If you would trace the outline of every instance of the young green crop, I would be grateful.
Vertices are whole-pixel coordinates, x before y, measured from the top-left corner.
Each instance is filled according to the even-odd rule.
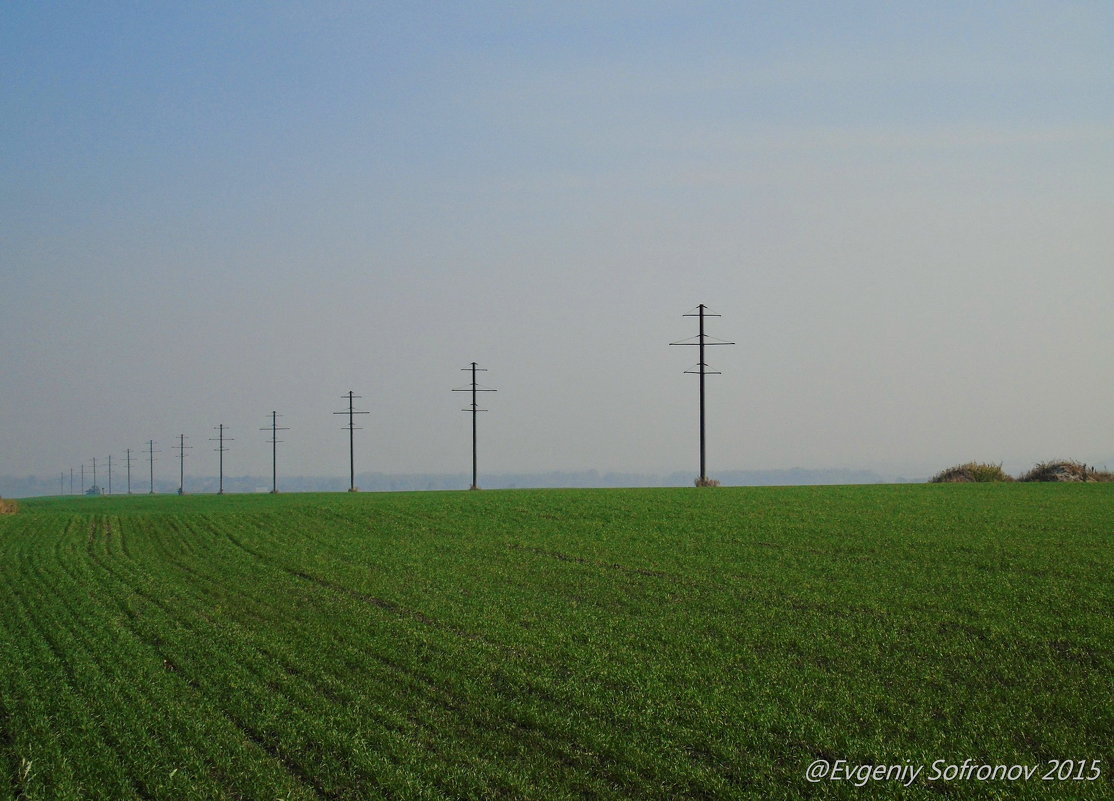
[[[1100,760],[1102,776],[1095,781],[915,781],[902,798],[1102,798],[1107,793],[1114,738],[1111,712],[1114,496],[1105,485],[907,485],[903,486],[245,496],[123,497],[26,500],[17,515],[0,518],[0,705],[1,798],[60,799],[854,798],[898,795],[899,785],[805,780],[805,769],[817,759],[862,764],[958,764],[969,758],[1000,765],[1044,765],[1050,760]]]

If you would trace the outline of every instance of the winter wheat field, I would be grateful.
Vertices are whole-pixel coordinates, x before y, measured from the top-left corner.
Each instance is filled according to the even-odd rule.
[[[64,498],[23,500],[16,514],[0,516],[0,767],[0,799],[483,799],[1106,798],[1114,766],[1113,496],[1111,484],[888,486]]]

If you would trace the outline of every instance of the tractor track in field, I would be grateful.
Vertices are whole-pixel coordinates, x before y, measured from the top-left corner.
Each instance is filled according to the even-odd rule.
[[[16,599],[32,629],[38,632],[40,640],[54,656],[58,672],[66,683],[69,699],[84,698],[87,685],[105,682],[109,675],[98,656],[97,650],[88,635],[88,622],[69,604],[65,603],[55,606],[62,617],[54,619],[59,625],[48,627],[32,612],[32,605],[22,593],[15,592]],[[93,723],[96,741],[109,753],[113,754],[119,766],[124,767],[129,763],[121,757],[129,752],[128,747],[102,722]],[[62,557],[65,538],[63,534],[58,538],[54,549],[55,561],[64,575],[79,588],[84,585],[73,573]],[[136,798],[147,800],[152,796],[129,775],[128,781]],[[87,669],[94,672],[92,676],[84,671],[80,682],[75,664],[83,655],[88,663]],[[51,636],[50,631],[58,632],[72,643],[73,649],[63,649],[56,636]],[[35,573],[41,577],[45,576],[41,568],[35,567]],[[94,594],[89,592],[88,596],[98,607]]]
[[[249,547],[226,531],[220,531],[232,544],[257,559],[274,566],[291,576],[309,582],[338,594],[345,595],[400,617],[414,620],[424,625],[449,633],[466,640],[481,643],[488,647],[499,650],[514,650],[503,644],[488,639],[477,633],[468,631],[448,624],[427,615],[419,610],[410,608],[396,602],[366,593],[329,580],[301,569],[289,566],[278,559]]]
[[[11,703],[13,680],[5,676],[5,680],[0,697],[0,747],[8,753],[10,763],[7,772],[7,781],[12,799],[19,799],[23,793],[23,783],[20,777],[24,757],[17,752],[16,739],[12,724],[13,715],[10,707]],[[13,589],[5,583],[4,588],[8,589],[13,599],[18,602]],[[20,669],[9,665],[8,670]],[[5,632],[11,637],[12,633],[10,629]]]
[[[108,592],[96,593],[102,597],[115,598],[117,593],[111,591],[112,583],[138,595],[172,619],[184,622],[154,591],[133,585],[128,576],[146,578],[141,571],[120,571],[121,565],[113,563],[110,552],[100,553],[95,545],[109,538],[100,536],[110,532],[110,525],[93,523],[84,534],[85,555],[96,569],[102,573],[102,581],[96,582],[95,573],[85,574],[68,563],[75,554],[55,553],[70,584],[86,588],[91,580]],[[283,768],[287,774],[317,797],[329,801],[343,797],[340,792],[332,792],[313,776],[312,770],[285,755],[270,734],[230,711],[219,706],[214,709],[239,731],[244,740]],[[431,700],[455,715],[462,734],[475,725],[484,725],[488,722],[477,717],[467,700],[429,678],[415,673],[400,662],[377,654],[376,659],[394,675],[409,675],[411,681],[424,686]],[[591,755],[586,761],[573,756],[584,751],[582,743],[570,739],[561,747],[562,737],[511,719],[510,724],[517,735],[537,739],[540,746],[553,755],[556,762],[570,768],[578,766],[598,775],[605,761]],[[170,664],[171,656],[160,640],[153,640],[135,627],[134,616],[119,603],[114,603],[123,613],[122,623],[132,637],[161,656],[165,663]],[[262,686],[268,686],[294,708],[312,717],[317,712],[255,673]],[[205,689],[187,678],[183,669],[175,667],[171,670],[195,692],[204,695]],[[112,738],[103,740],[105,748],[114,753],[121,753],[121,744]],[[149,798],[141,786],[132,784],[132,792],[136,798]],[[69,660],[64,660],[54,646],[54,652],[62,668],[73,668]],[[70,609],[67,615],[75,625],[79,617]],[[364,772],[363,781],[374,782],[374,777]],[[95,663],[95,656],[86,646],[82,648]],[[43,637],[44,643],[55,646],[51,638]],[[250,665],[240,662],[246,671],[253,672]],[[273,659],[275,655],[260,652],[264,658]],[[107,611],[111,608],[101,601],[98,605]],[[378,725],[389,725],[387,721],[378,721]],[[403,730],[393,727],[396,732],[406,734]]]
[[[216,712],[238,731],[243,739],[252,747],[267,755],[289,775],[319,798],[332,801],[341,797],[329,793],[299,765],[283,756],[279,750],[266,742],[265,734],[220,705],[212,703],[209,692],[198,680],[174,662],[172,653],[164,649],[164,641],[147,635],[134,625],[135,615],[118,603],[117,608],[124,614],[122,625],[136,641],[151,649],[162,661],[164,669],[172,673],[200,699],[204,700],[209,709]],[[196,626],[189,625],[188,618],[175,616],[170,607],[163,599],[132,584],[90,548],[88,554],[91,560],[117,583],[130,590],[164,613],[168,618],[182,623],[184,628],[195,633],[200,633]],[[313,711],[288,694],[279,691],[247,664],[237,661],[239,665],[258,679],[260,685],[281,696],[293,707],[298,708],[309,715]],[[86,541],[91,545],[94,538],[90,538]]]
[[[470,729],[469,720],[475,725],[483,725],[484,721],[478,717],[465,698],[427,676],[383,654],[364,652],[364,659],[371,659],[385,668],[393,675],[403,677],[415,689],[421,688],[423,696],[438,708],[449,711],[459,718],[462,734]],[[298,765],[289,761],[278,749],[269,744],[266,733],[224,708],[218,707],[218,711],[240,730],[246,740],[280,762],[291,776],[305,783],[309,775]],[[284,659],[277,652],[254,646],[260,656],[272,662],[287,675],[299,681],[319,695],[335,697],[337,706],[343,707],[356,699],[352,697],[345,699],[337,697],[333,689],[322,684],[318,678]],[[245,662],[236,661],[247,671],[255,676],[260,685],[283,698],[292,708],[299,709],[308,716],[317,716],[319,712],[275,684],[273,680],[261,675]],[[378,718],[375,723],[386,731],[405,736],[413,733],[388,719]],[[170,610],[162,600],[132,586],[131,589],[170,615]],[[129,626],[133,634],[158,651],[168,662],[171,658],[159,643],[152,642]],[[125,580],[106,564],[101,563],[101,567],[114,575],[117,581],[129,586]],[[323,798],[333,798],[323,786],[315,785],[318,795]],[[205,696],[206,690],[195,682],[189,681],[191,688]],[[175,666],[175,670],[183,679],[187,678],[185,669]],[[550,736],[547,743],[551,750],[556,737]],[[428,723],[412,721],[416,725],[428,727]],[[579,747],[570,747],[571,752],[578,751]],[[572,741],[569,746],[580,745]],[[291,573],[289,569],[283,568],[284,572]]]
[[[511,651],[520,656],[514,649],[447,625],[422,613],[391,601],[366,594],[282,563],[277,559],[247,546],[226,531],[218,531],[235,545],[255,558],[273,565],[292,576],[337,593],[349,596],[400,617],[412,619],[422,624],[504,651]],[[573,737],[517,719],[507,720],[515,738],[528,737],[553,756],[554,761],[569,768],[579,768],[605,781],[615,781],[618,777],[608,769],[606,755],[586,750],[582,742]],[[462,728],[470,720],[483,726],[484,722],[474,711],[467,700],[430,678],[383,654],[367,654],[393,673],[407,676],[411,682],[417,682],[441,707],[460,715]],[[540,687],[529,687],[529,692],[541,699],[556,705],[567,704],[567,700],[557,698]],[[513,687],[499,692],[513,701],[517,694]],[[647,782],[655,781],[651,772],[639,771],[640,777]],[[585,708],[585,713],[593,716],[592,710]],[[632,572],[642,572],[638,569],[627,568]]]

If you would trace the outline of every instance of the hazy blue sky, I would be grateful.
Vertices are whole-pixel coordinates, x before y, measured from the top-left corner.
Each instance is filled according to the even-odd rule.
[[[215,474],[211,426],[230,425],[229,473],[268,473],[270,452],[262,427],[273,408],[286,416],[279,472],[347,475],[347,440],[336,412],[347,389],[364,395],[357,470],[446,473],[470,468],[462,367],[474,360],[489,369],[481,434],[481,471],[697,469],[695,349],[667,346],[696,332],[684,313],[703,302],[721,314],[708,332],[739,344],[709,352],[721,375],[709,379],[709,469],[854,467],[917,474],[969,459],[1004,461],[1009,469],[1061,455],[1114,466],[1114,3],[1094,2],[149,2],[8,2],[0,6],[0,475],[52,474],[156,440],[164,451],[159,474],[174,473],[170,448],[179,432],[192,438],[188,474]]]

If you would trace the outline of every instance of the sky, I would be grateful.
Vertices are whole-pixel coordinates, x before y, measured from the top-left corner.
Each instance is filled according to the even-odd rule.
[[[269,412],[280,413],[279,473],[347,476],[346,392],[358,393],[357,472],[467,472],[471,456],[465,366],[486,367],[479,425],[481,472],[698,470],[696,349],[668,345],[695,335],[694,306],[709,306],[708,334],[737,344],[708,350],[708,470],[850,468],[919,476],[965,460],[1000,462],[1013,471],[1062,456],[1114,467],[1114,55],[1114,5],[1107,2],[413,2],[6,2],[0,6],[0,475],[52,475],[157,443],[160,475],[175,473],[173,445],[186,434],[188,475],[216,475],[215,425],[229,427],[228,474],[270,474]]]

